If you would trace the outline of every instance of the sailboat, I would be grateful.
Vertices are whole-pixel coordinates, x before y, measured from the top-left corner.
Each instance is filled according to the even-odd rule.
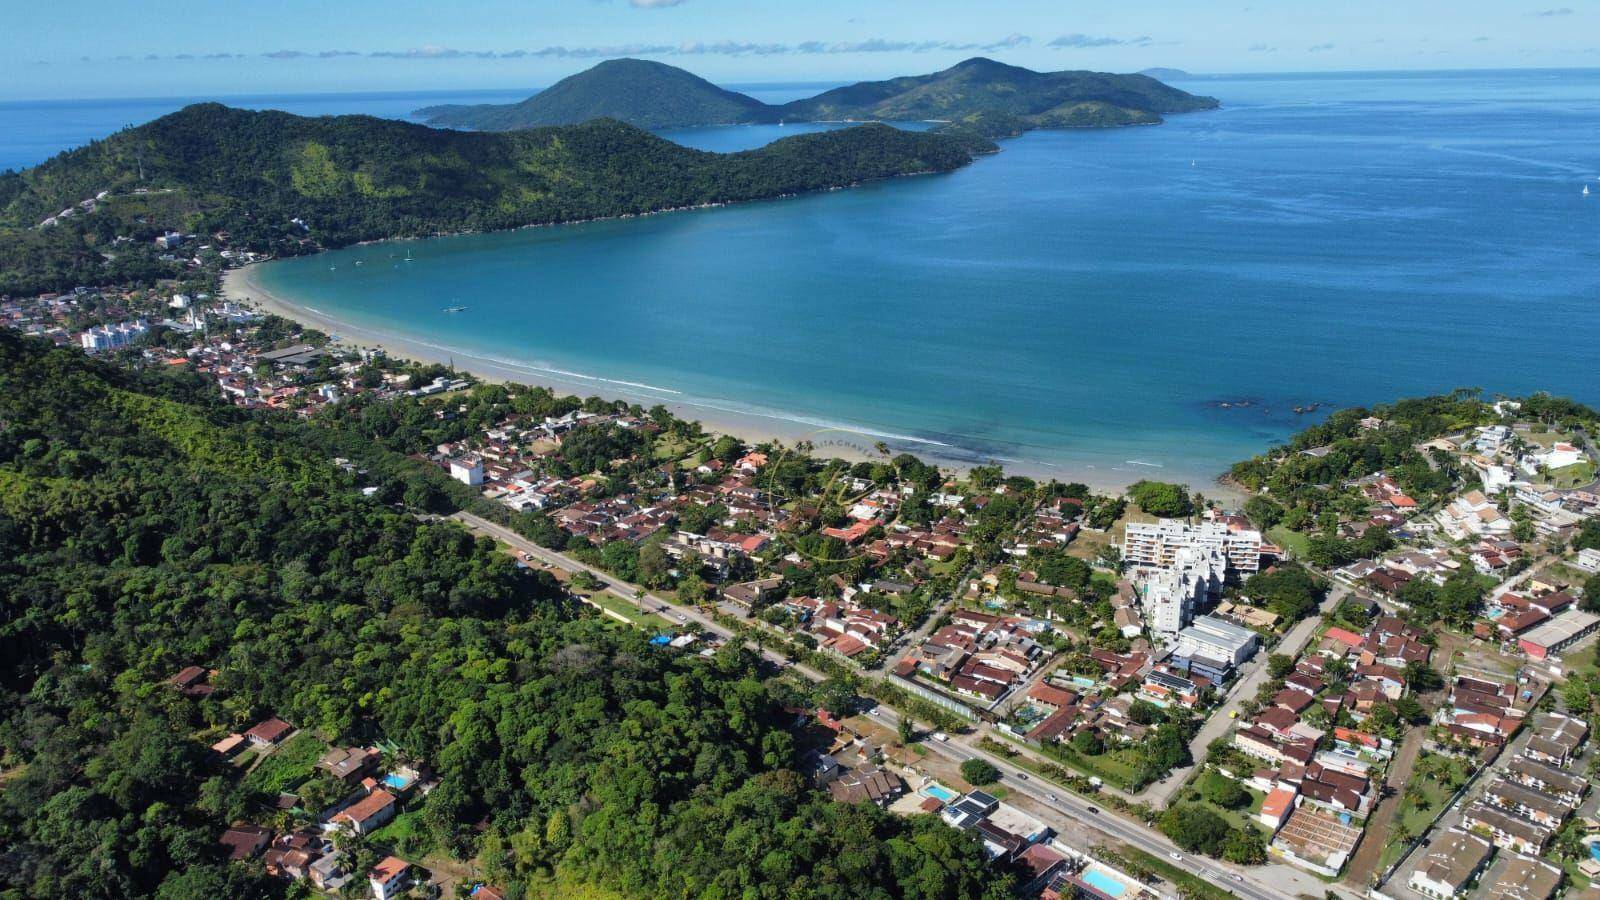
[[[1589,196],[1591,192],[1589,187],[1586,183],[1583,188],[1582,195],[1585,196]]]

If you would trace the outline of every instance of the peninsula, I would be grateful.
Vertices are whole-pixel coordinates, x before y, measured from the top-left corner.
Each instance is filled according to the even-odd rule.
[[[995,148],[982,138],[909,132],[880,125],[793,136],[745,153],[719,154],[692,150],[611,118],[504,134],[466,133],[365,116],[307,117],[200,103],[0,179],[0,294],[62,289],[129,276],[148,278],[168,273],[147,239],[122,249],[108,244],[118,233],[158,238],[162,228],[228,234],[233,245],[262,253],[292,255],[369,240],[515,228],[768,198],[842,187],[893,176],[950,171]]]
[[[1098,127],[1160,123],[1163,115],[1217,108],[1219,101],[1181,91],[1145,74],[1113,74],[1084,71],[1039,72],[977,56],[939,72],[850,85],[782,105],[768,105],[746,95],[720,88],[682,69],[661,63],[632,59],[609,60],[563,80],[548,89],[516,104],[448,105],[421,108],[415,114],[436,125],[494,131],[573,123],[604,115],[650,129],[795,121],[940,121],[947,130],[975,131],[987,137],[1004,137],[1037,128]]]

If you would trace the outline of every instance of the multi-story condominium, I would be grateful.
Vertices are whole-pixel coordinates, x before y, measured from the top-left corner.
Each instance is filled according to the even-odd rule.
[[[1259,570],[1263,538],[1258,530],[1235,529],[1224,523],[1210,522],[1192,525],[1183,520],[1163,519],[1155,523],[1131,523],[1127,525],[1123,553],[1124,562],[1136,568],[1164,569],[1175,565],[1182,550],[1213,551],[1222,555],[1228,568],[1243,573],[1253,573]]]
[[[1182,548],[1172,555],[1170,565],[1157,569],[1146,569],[1136,577],[1141,606],[1151,632],[1159,639],[1170,638],[1190,624],[1196,608],[1219,594],[1223,585],[1227,562],[1219,551],[1194,548]]]
[[[1237,666],[1249,660],[1254,654],[1260,637],[1254,632],[1212,616],[1197,616],[1190,627],[1184,629],[1178,634],[1175,655],[1182,657],[1202,657],[1222,660]]]
[[[90,329],[80,334],[79,338],[82,349],[93,352],[98,350],[113,349],[129,346],[134,339],[148,332],[148,326],[142,319],[113,325],[104,325]]]

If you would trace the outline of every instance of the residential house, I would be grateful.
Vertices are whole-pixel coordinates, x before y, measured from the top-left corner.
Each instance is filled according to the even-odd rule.
[[[1554,830],[1487,804],[1479,802],[1469,805],[1461,814],[1461,824],[1470,830],[1485,833],[1497,847],[1536,856],[1542,854],[1554,834]]]
[[[410,864],[396,856],[388,856],[375,865],[368,873],[369,884],[375,900],[389,900],[402,894],[410,885]]]
[[[1577,753],[1587,736],[1589,726],[1580,719],[1552,712],[1543,714],[1534,722],[1535,733],[1524,748],[1523,754],[1535,760],[1557,766],[1565,766]]]
[[[261,852],[271,840],[271,831],[254,825],[242,824],[233,826],[225,830],[218,842],[227,849],[228,859],[235,861],[252,858]]]
[[[1491,853],[1491,844],[1482,837],[1452,828],[1435,838],[1416,864],[1406,882],[1409,888],[1434,900],[1453,900],[1466,894],[1469,887],[1488,863]]]
[[[286,738],[294,730],[290,724],[276,717],[272,717],[256,725],[247,731],[244,735],[251,745],[258,747],[275,746]]]
[[[369,834],[393,819],[398,811],[398,799],[387,790],[379,788],[371,791],[355,803],[333,816],[331,821],[335,824],[347,826],[357,834]]]

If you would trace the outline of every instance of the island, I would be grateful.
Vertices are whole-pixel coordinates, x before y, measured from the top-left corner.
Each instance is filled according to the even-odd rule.
[[[938,121],[947,129],[976,132],[990,138],[1010,136],[1036,128],[1101,127],[1160,123],[1163,115],[1217,108],[1219,102],[1170,87],[1148,74],[1114,74],[1083,71],[1039,72],[977,56],[937,73],[853,84],[782,105],[768,105],[746,95],[723,89],[678,67],[636,59],[609,60],[562,80],[548,89],[516,104],[448,105],[421,108],[414,113],[435,125],[495,131],[574,123],[606,115],[648,129],[804,121]]]

